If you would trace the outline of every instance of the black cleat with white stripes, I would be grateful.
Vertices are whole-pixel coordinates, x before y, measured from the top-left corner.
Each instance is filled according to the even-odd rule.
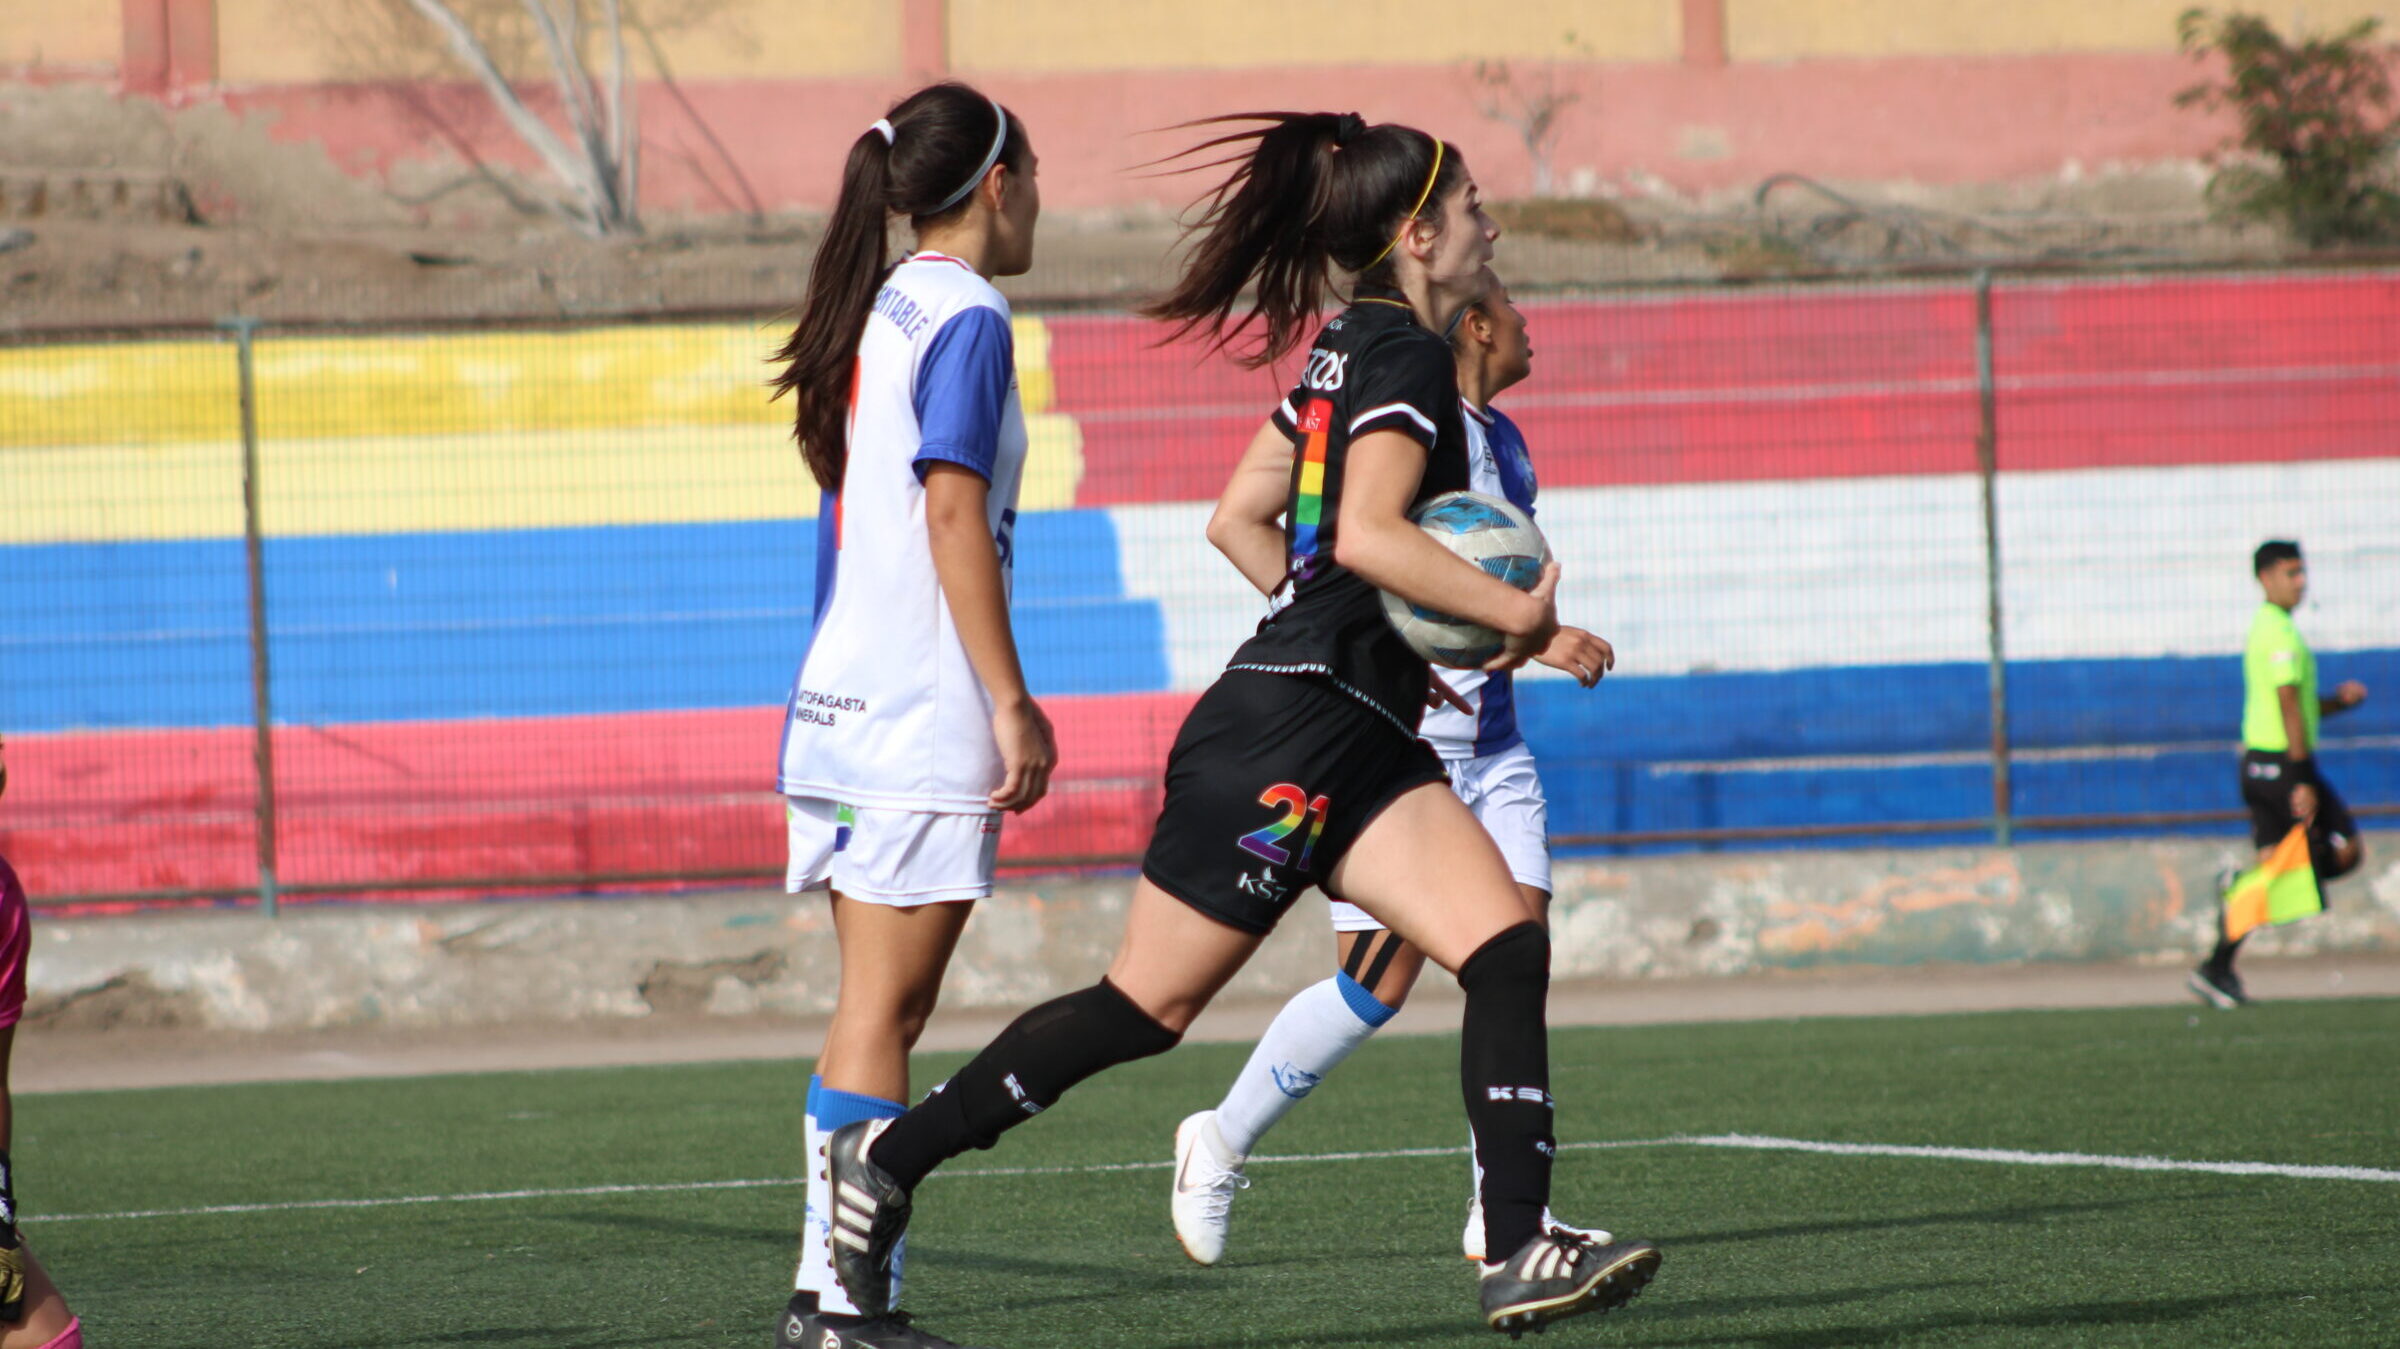
[[[1609,1311],[1630,1301],[1655,1276],[1662,1257],[1657,1247],[1645,1242],[1597,1243],[1570,1229],[1554,1226],[1529,1241],[1505,1261],[1482,1267],[1481,1307],[1489,1325],[1516,1338],[1529,1329],[1538,1333],[1548,1322],[1588,1313]]]
[[[830,1241],[832,1266],[839,1283],[857,1307],[870,1318],[891,1313],[891,1268],[894,1251],[906,1230],[911,1212],[911,1196],[867,1156],[873,1141],[892,1123],[888,1118],[852,1123],[834,1131],[828,1142],[828,1175],[832,1203]]]

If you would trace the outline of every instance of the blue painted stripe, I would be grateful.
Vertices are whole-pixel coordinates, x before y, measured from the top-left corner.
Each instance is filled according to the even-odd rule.
[[[552,715],[781,704],[811,626],[815,522],[761,522],[269,539],[265,550],[275,702],[280,721],[310,723]],[[246,597],[240,541],[226,540],[0,547],[0,724],[17,731],[243,724],[249,715]],[[1036,694],[1104,694],[1165,688],[1164,620],[1156,601],[1124,599],[1114,524],[1103,511],[1036,513],[1020,522],[1015,620]]]
[[[1537,753],[1590,753],[1633,762],[1980,751],[1990,744],[1987,667],[1963,663],[1653,677],[1613,675],[1591,691],[1562,680],[1519,680],[1515,689],[1519,725]],[[2238,656],[2017,662],[2009,667],[2011,743],[2019,749],[2234,740],[2238,734],[2243,689]],[[2400,649],[2319,654],[2322,684],[2357,678],[2376,688],[2400,689]],[[2400,734],[2400,698],[2385,696],[2327,725],[2327,735]]]
[[[1986,819],[1991,809],[1991,778],[1985,765],[1818,766],[1738,771],[1664,771],[1642,763],[1544,755],[1541,763],[1554,835]],[[2242,810],[2235,756],[2229,749],[2167,751],[2149,757],[2015,763],[2012,776],[2014,813],[2024,817]],[[2323,771],[2352,805],[2400,802],[2400,750],[2381,744],[2357,749],[2332,740],[2322,750]],[[1988,832],[1979,830],[1944,836],[1894,835],[1883,841],[1917,843],[1988,841]],[[2096,836],[2088,831],[2018,829],[2019,838]],[[2247,825],[2233,821],[2204,830],[2231,838],[2247,837]],[[1822,841],[1822,846],[1854,847],[1880,840],[1850,836]],[[1688,851],[1689,844],[1624,851]],[[1722,848],[1746,851],[1757,844],[1734,843]],[[2112,829],[2109,834],[2167,831]]]

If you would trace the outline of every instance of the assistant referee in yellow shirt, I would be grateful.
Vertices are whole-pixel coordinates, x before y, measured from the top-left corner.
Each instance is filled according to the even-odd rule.
[[[2307,828],[2312,863],[2320,885],[2355,870],[2364,858],[2356,823],[2337,793],[2318,770],[2314,755],[2320,716],[2355,708],[2367,698],[2367,688],[2356,680],[2342,683],[2331,697],[2319,698],[2315,659],[2291,616],[2307,592],[2307,572],[2298,543],[2273,539],[2254,552],[2254,572],[2265,597],[2251,624],[2244,655],[2245,696],[2241,790],[2252,817],[2253,841],[2264,858],[2297,824]],[[2248,1000],[2232,962],[2241,942],[2224,940],[2222,926],[2214,952],[2189,977],[2193,992],[2220,1008],[2231,1009]]]

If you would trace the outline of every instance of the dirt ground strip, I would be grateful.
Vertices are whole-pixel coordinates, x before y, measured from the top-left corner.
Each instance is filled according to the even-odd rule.
[[[27,1033],[16,1044],[11,1079],[16,1092],[47,1092],[806,1057],[817,1052],[824,1020],[694,1016],[408,1031],[367,1028],[271,1035],[185,1030]],[[2201,1007],[2184,988],[2184,965],[2101,963],[1834,969],[1726,978],[1561,984],[1551,994],[1551,1024],[1586,1026],[2189,1004],[2194,1016],[2226,1015]],[[2400,996],[2400,957],[2381,955],[2249,960],[2242,969],[2253,995],[2262,1001]],[[1442,1034],[1455,1028],[1461,1007],[1456,987],[1437,975],[1429,979],[1387,1033]],[[1247,1000],[1210,1009],[1191,1034],[1198,1041],[1244,1041],[1256,1038],[1281,1004]],[[936,1014],[922,1047],[932,1051],[980,1048],[1013,1013]]]
[[[538,181],[503,187],[458,165],[406,165],[385,182],[342,170],[318,146],[274,139],[266,121],[205,104],[177,110],[92,87],[0,86],[0,336],[204,326],[235,313],[308,326],[575,321],[701,313],[763,313],[797,304],[822,218],[810,212],[649,218],[642,235],[596,241],[520,204],[546,191]],[[1509,235],[1501,268],[1520,291],[1758,281],[1807,276],[1961,272],[1985,264],[2044,267],[2246,265],[2288,260],[2289,246],[2272,230],[2211,220],[2201,195],[2205,168],[2172,163],[2000,185],[1824,184],[1789,176],[1703,202],[1632,184],[1607,197],[1499,204]],[[1026,307],[1122,306],[1162,287],[1179,231],[1170,208],[1049,212],[1033,272],[1002,287]],[[1165,180],[1161,200],[1180,203],[1201,181]]]

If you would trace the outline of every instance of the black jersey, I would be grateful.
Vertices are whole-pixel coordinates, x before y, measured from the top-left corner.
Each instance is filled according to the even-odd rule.
[[[1273,419],[1295,441],[1295,460],[1286,514],[1287,574],[1276,595],[1281,604],[1235,655],[1227,668],[1322,676],[1383,712],[1405,734],[1414,737],[1428,689],[1429,665],[1404,643],[1385,617],[1377,589],[1333,559],[1348,447],[1358,437],[1380,429],[1400,431],[1427,447],[1426,467],[1412,504],[1470,486],[1470,469],[1452,352],[1444,338],[1425,329],[1398,292],[1362,287],[1351,305],[1320,330],[1296,385]]]

